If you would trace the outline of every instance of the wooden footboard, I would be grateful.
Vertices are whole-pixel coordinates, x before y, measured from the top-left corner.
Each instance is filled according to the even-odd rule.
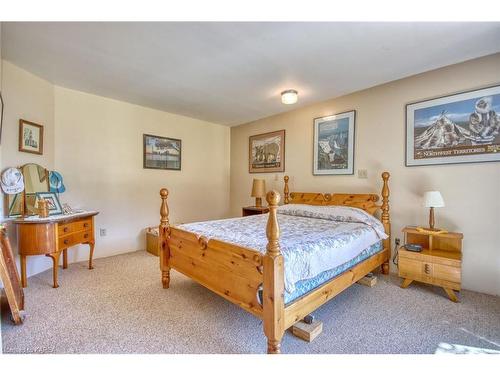
[[[194,234],[177,228],[171,228],[170,239],[168,243],[170,251],[169,266],[189,277],[228,300],[257,316],[262,318],[262,308],[258,301],[258,291],[263,282],[262,255],[256,251],[214,240],[207,241],[204,237],[198,237]]]

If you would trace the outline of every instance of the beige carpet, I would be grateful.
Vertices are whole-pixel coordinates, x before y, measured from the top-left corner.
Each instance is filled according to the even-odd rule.
[[[9,319],[5,299],[2,304],[2,335],[4,353],[263,353],[267,347],[261,321],[176,272],[172,272],[171,288],[167,291],[161,288],[158,259],[143,251],[96,260],[93,271],[86,270],[86,263],[71,264],[68,270],[60,270],[60,288],[51,288],[51,270],[30,278],[26,294],[27,318],[23,326],[13,326]],[[500,350],[500,298],[466,291],[460,293],[461,303],[455,304],[446,299],[444,292],[437,288],[415,284],[404,290],[398,287],[399,280],[394,276],[390,278],[379,278],[379,282],[373,289],[356,284],[319,309],[314,315],[324,323],[323,332],[312,344],[304,342],[287,332],[283,340],[282,348],[285,353],[434,353],[439,348],[470,347]]]

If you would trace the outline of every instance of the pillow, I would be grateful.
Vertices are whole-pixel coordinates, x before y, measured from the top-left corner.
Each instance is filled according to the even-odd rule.
[[[277,213],[286,215],[306,217],[341,222],[362,223],[371,227],[377,234],[379,238],[384,239],[388,237],[385,232],[383,224],[379,220],[362,209],[346,206],[317,206],[302,204],[289,204],[278,207]]]

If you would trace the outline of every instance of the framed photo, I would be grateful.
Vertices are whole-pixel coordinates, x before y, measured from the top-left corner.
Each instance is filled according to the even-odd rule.
[[[259,173],[280,172],[284,172],[285,168],[285,130],[280,130],[278,131],[256,135],[249,137],[249,173]]]
[[[354,174],[354,151],[355,129],[355,110],[351,111],[324,117],[314,119],[313,171],[313,175],[345,175]]]
[[[38,192],[40,193],[36,193],[37,201],[41,199],[47,200],[48,204],[49,215],[55,215],[62,214],[63,212],[62,207],[56,194],[57,193],[49,192]]]
[[[19,122],[19,151],[43,155],[43,126],[26,120],[20,119]]]
[[[500,86],[496,86],[408,104],[406,106],[406,166],[414,166],[462,163],[500,161]]]
[[[43,126],[30,121],[19,119],[19,151],[42,155],[43,153]]]
[[[181,139],[176,139],[144,134],[143,137],[143,168],[148,169],[181,170]]]

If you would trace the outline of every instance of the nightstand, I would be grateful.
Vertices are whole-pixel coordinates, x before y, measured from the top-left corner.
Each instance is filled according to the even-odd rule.
[[[415,227],[405,227],[403,230],[405,244],[420,244],[424,249],[420,252],[415,252],[409,251],[401,247],[399,250],[399,258],[398,262],[399,276],[404,278],[401,287],[406,288],[414,281],[422,282],[442,287],[453,302],[458,302],[458,299],[454,291],[461,291],[461,274],[462,244],[463,234],[450,232],[438,234],[438,233],[419,232]]]
[[[269,212],[269,208],[267,207],[260,207],[250,206],[248,207],[243,207],[242,210],[242,216],[249,216],[253,215],[264,214]]]

